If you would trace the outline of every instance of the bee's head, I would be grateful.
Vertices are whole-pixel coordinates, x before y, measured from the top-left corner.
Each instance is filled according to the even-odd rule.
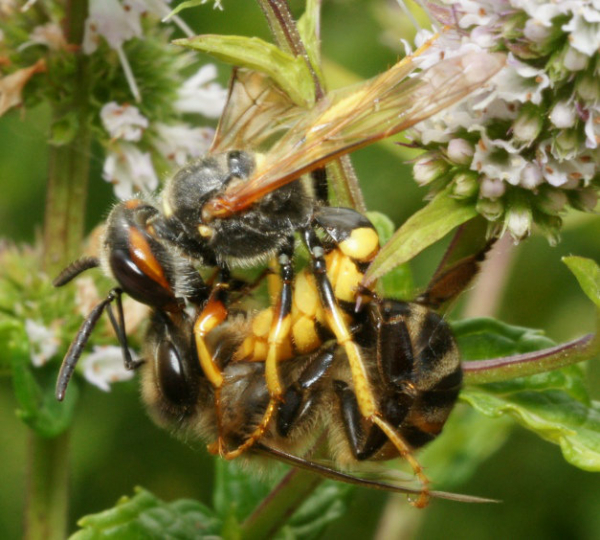
[[[235,266],[251,265],[272,256],[294,231],[308,223],[312,210],[312,196],[300,182],[292,182],[269,193],[244,211],[222,219],[216,218],[207,223],[203,218],[202,209],[206,203],[223,194],[226,189],[250,179],[256,167],[257,156],[244,151],[235,150],[224,153],[211,155],[189,164],[177,172],[168,184],[163,194],[163,212],[162,223],[155,222],[159,235],[175,245],[190,257],[201,261],[205,264],[226,263]]]

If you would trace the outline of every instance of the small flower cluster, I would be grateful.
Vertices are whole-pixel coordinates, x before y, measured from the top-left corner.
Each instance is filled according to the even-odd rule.
[[[554,244],[562,223],[560,213],[568,207],[591,212],[596,207],[600,182],[600,5],[597,1],[571,1],[553,2],[505,0],[476,2],[465,0],[446,6],[440,3],[427,3],[430,14],[442,24],[451,26],[418,58],[423,69],[443,57],[447,58],[475,50],[506,51],[507,64],[488,84],[459,105],[417,125],[409,134],[416,146],[428,150],[413,166],[416,182],[429,185],[435,192],[448,188],[455,197],[474,201],[480,214],[492,222],[499,223],[517,241],[529,235],[534,222]],[[432,33],[421,31],[416,42],[424,42]]]
[[[219,118],[226,99],[226,90],[215,81],[217,73],[214,65],[198,65],[195,55],[168,45],[175,25],[187,36],[194,34],[177,15],[169,18],[169,26],[161,21],[170,13],[169,0],[89,0],[89,10],[81,45],[71,44],[63,32],[65,2],[57,0],[0,0],[0,116],[19,107],[26,110],[41,102],[49,103],[54,110],[68,110],[75,93],[88,92],[89,119],[94,139],[105,150],[102,178],[114,185],[115,194],[124,200],[137,191],[148,193],[158,188],[159,178],[206,151],[213,137],[213,128],[192,126],[189,122],[193,115],[200,115],[205,119]],[[66,319],[65,306],[85,306],[85,317],[98,298],[95,285],[88,283],[86,289],[64,305],[38,310],[32,306],[44,305],[46,298],[58,298],[55,291],[39,295],[29,303],[15,300],[14,307],[19,319],[24,321],[32,361],[35,367],[40,367],[58,354],[63,333],[73,336],[77,328],[54,326],[50,321]],[[93,353],[83,358],[80,365],[86,380],[106,391],[110,383],[130,378],[132,374],[124,369],[120,349],[103,346],[101,330]],[[76,132],[74,128],[81,119],[74,114],[60,117],[51,128],[54,144],[67,144]],[[78,52],[83,52],[88,78],[74,86],[72,74],[78,69]],[[0,260],[4,261],[3,274],[20,257],[11,249],[0,250]],[[107,326],[104,333],[104,341],[115,341]],[[12,272],[17,276],[29,276],[26,270]],[[126,306],[126,316],[136,310]],[[127,327],[136,328],[135,320]]]
[[[195,127],[184,121],[184,115],[198,114],[213,120],[219,117],[226,98],[226,90],[214,81],[217,75],[215,65],[195,66],[195,55],[167,46],[173,27],[160,22],[170,13],[169,0],[90,0],[81,49],[87,58],[89,70],[90,113],[95,138],[106,151],[102,177],[113,185],[118,198],[129,198],[136,191],[148,193],[158,188],[159,176],[206,152],[214,131],[208,127]],[[0,10],[0,115],[17,106],[27,107],[44,100],[56,103],[78,89],[60,89],[61,73],[75,69],[77,45],[69,44],[60,26],[64,7],[60,1],[30,2],[21,6],[14,0],[3,0]],[[174,15],[170,20],[187,36],[194,34],[181,19]],[[52,131],[69,135],[70,131],[62,126]],[[60,119],[68,127],[69,119]]]

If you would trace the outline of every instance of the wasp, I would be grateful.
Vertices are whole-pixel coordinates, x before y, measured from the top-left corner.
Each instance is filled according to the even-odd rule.
[[[285,358],[293,355],[287,352],[286,342],[293,328],[292,299],[295,281],[292,258],[296,233],[308,251],[323,326],[332,332],[338,344],[343,347],[352,375],[359,410],[363,418],[377,426],[395,443],[400,454],[408,453],[395,428],[382,415],[361,349],[355,342],[328,273],[324,246],[317,232],[324,229],[334,242],[351,246],[351,258],[367,264],[377,251],[378,245],[369,227],[362,227],[359,219],[337,220],[340,210],[323,205],[305,173],[315,172],[335,158],[397,133],[443,109],[478,88],[503,66],[503,55],[471,53],[443,61],[416,76],[407,78],[417,65],[412,56],[407,57],[381,75],[354,88],[331,92],[307,111],[296,106],[268,79],[256,72],[237,70],[230,85],[229,98],[208,156],[179,170],[168,182],[162,194],[160,216],[152,222],[156,235],[201,265],[215,266],[228,272],[230,268],[250,265],[275,257],[279,264],[281,286],[273,304],[264,355],[266,381],[271,399],[262,421],[254,434],[236,449],[218,452],[228,458],[235,458],[262,436],[285,392],[279,373],[280,365]],[[215,298],[221,294],[219,286],[194,325],[198,352],[204,372],[217,391],[224,385],[224,377],[204,341],[207,335],[227,319],[227,305]],[[258,151],[274,138],[278,138],[264,154]],[[357,300],[359,287],[353,290],[350,300]],[[317,349],[321,340],[313,340],[312,347]],[[340,230],[344,237],[335,238]]]
[[[276,259],[280,277],[267,315],[268,323],[261,354],[257,354],[261,340],[247,335],[255,344],[246,356],[249,340],[243,340],[233,355],[237,362],[249,359],[263,367],[269,398],[261,422],[237,448],[226,449],[223,436],[218,435],[218,452],[229,458],[237,457],[263,437],[285,398],[289,385],[282,380],[283,362],[320,349],[324,340],[319,331],[329,332],[342,351],[349,370],[357,411],[362,421],[381,431],[398,453],[407,459],[425,486],[425,478],[393,418],[389,419],[377,397],[376,369],[352,334],[353,317],[346,308],[362,294],[369,300],[373,291],[361,291],[358,278],[377,252],[378,243],[372,227],[357,212],[325,206],[314,182],[324,165],[342,155],[399,132],[449,106],[486,82],[505,62],[501,55],[471,53],[446,60],[413,77],[407,78],[417,65],[410,55],[381,75],[354,88],[329,93],[309,111],[296,106],[271,80],[257,72],[239,69],[234,71],[227,104],[208,155],[182,168],[168,181],[157,205],[131,200],[118,205],[109,216],[101,259],[84,259],[69,266],[56,282],[60,286],[88,268],[100,265],[120,284],[86,319],[65,358],[57,387],[57,397],[62,398],[69,378],[95,323],[106,309],[122,346],[127,367],[135,367],[127,348],[120,296],[124,292],[183,323],[185,303],[196,305],[199,313],[192,325],[196,353],[203,374],[214,390],[216,406],[222,402],[227,378],[209,345],[211,334],[229,322],[227,297],[231,269]],[[345,255],[355,269],[353,279],[334,289],[334,265],[326,259],[327,250],[319,231]],[[294,297],[315,304],[307,334],[294,334]],[[311,262],[310,269],[294,277],[293,257],[296,233],[307,248]],[[217,267],[217,277],[208,288],[195,267]],[[304,339],[301,351],[291,350],[287,344],[295,345]],[[109,305],[117,300],[118,321]],[[308,285],[302,295],[298,290],[305,281]],[[266,152],[260,151],[275,139]]]

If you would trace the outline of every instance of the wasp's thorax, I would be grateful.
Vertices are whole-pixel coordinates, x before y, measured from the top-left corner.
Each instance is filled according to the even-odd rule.
[[[222,194],[229,187],[249,179],[256,167],[256,155],[247,152],[235,150],[206,157],[183,168],[170,180],[163,194],[163,221],[155,224],[159,235],[175,245],[189,256],[208,264],[224,261],[235,266],[252,264],[265,259],[275,253],[295,231],[309,223],[312,214],[313,200],[310,190],[302,181],[294,181],[266,195],[246,211],[224,219],[215,219],[208,224],[203,221],[202,208],[210,200]]]

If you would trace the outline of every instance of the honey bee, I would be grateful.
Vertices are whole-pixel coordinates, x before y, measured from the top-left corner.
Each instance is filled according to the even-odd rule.
[[[265,455],[340,481],[417,496],[416,506],[424,506],[430,496],[468,502],[485,502],[485,499],[369,480],[342,471],[369,461],[388,460],[399,456],[398,449],[378,426],[365,421],[359,410],[353,379],[343,347],[331,340],[311,353],[282,364],[282,382],[285,388],[284,400],[278,403],[271,422],[260,439],[245,455],[249,459],[257,455]],[[265,364],[260,362],[234,361],[235,352],[248,334],[251,323],[246,314],[230,318],[211,333],[208,341],[213,357],[225,376],[216,408],[215,389],[198,364],[193,320],[186,316],[175,321],[165,312],[155,311],[146,334],[144,352],[146,361],[141,368],[143,400],[156,423],[186,440],[197,439],[209,441],[221,436],[227,446],[238,446],[248,439],[260,423],[270,402],[270,396],[265,380]],[[360,344],[370,378],[377,389],[378,406],[384,417],[397,431],[411,450],[419,448],[436,437],[448,417],[460,390],[462,373],[458,351],[451,331],[441,317],[419,303],[383,300],[371,303],[355,322],[355,338]],[[319,445],[324,434],[327,440],[327,448],[321,448],[322,454],[333,466],[306,459],[304,455]]]
[[[329,93],[309,111],[295,105],[267,76],[240,68],[234,72],[226,106],[208,155],[182,168],[168,182],[157,205],[135,200],[118,204],[109,217],[101,259],[83,259],[68,267],[54,283],[61,286],[86,269],[101,265],[119,284],[84,322],[64,360],[57,386],[57,397],[61,399],[77,361],[98,318],[106,309],[122,347],[127,368],[137,367],[129,355],[120,299],[123,291],[154,308],[153,320],[162,319],[162,329],[173,327],[193,336],[193,349],[169,338],[164,341],[166,349],[191,355],[199,365],[189,370],[211,386],[216,412],[222,404],[247,405],[263,414],[261,421],[248,421],[244,430],[234,427],[235,436],[227,435],[228,420],[207,423],[217,427],[217,452],[231,460],[266,438],[272,440],[272,423],[285,416],[293,377],[303,378],[300,359],[322,350],[329,337],[334,339],[336,355],[345,359],[334,363],[338,371],[344,363],[348,373],[339,380],[348,386],[348,404],[336,419],[351,429],[369,427],[366,441],[346,435],[356,453],[366,443],[368,459],[382,453],[400,455],[408,460],[423,486],[418,504],[426,504],[428,482],[410,449],[418,445],[403,430],[402,421],[391,409],[412,393],[417,397],[434,387],[415,386],[410,377],[413,366],[404,372],[395,357],[370,352],[376,340],[363,347],[351,328],[358,318],[348,309],[363,296],[368,307],[375,293],[359,288],[362,274],[379,249],[377,236],[368,220],[350,209],[328,207],[318,194],[319,171],[331,160],[408,128],[461,99],[482,85],[503,66],[504,57],[496,54],[471,53],[443,61],[409,79],[417,63],[410,55],[381,75],[354,88]],[[224,331],[227,343],[238,342],[227,333],[231,325],[227,298],[232,268],[264,262],[274,257],[280,276],[272,282],[272,306],[251,320],[267,322],[261,337],[251,328],[230,333],[244,337],[224,364],[211,344]],[[269,403],[263,408],[256,400],[230,397],[229,365],[256,365],[239,384],[245,393],[254,384],[261,386],[256,373],[262,370]],[[166,391],[171,401],[195,408],[193,385],[171,374],[172,385]],[[307,248],[311,267],[295,277],[293,259],[296,233]],[[299,304],[313,304],[303,332],[294,332],[302,319],[293,309]],[[210,287],[205,284],[195,266],[218,269]],[[422,363],[419,382],[437,380],[438,371]],[[387,327],[406,333],[412,319],[410,314],[400,326],[381,316]],[[378,390],[390,391],[396,383],[404,390],[381,401]],[[198,313],[190,324],[184,305],[192,304]],[[342,390],[335,384],[324,393],[332,398]],[[381,333],[394,343],[399,339],[390,329]],[[109,305],[117,301],[118,320]],[[393,370],[382,375],[382,364]],[[349,269],[352,277],[338,279]],[[435,421],[440,430],[445,418]],[[159,330],[149,332],[151,342]],[[149,356],[163,358],[157,351]],[[329,380],[323,373],[317,379]],[[270,144],[266,153],[258,152]]]

